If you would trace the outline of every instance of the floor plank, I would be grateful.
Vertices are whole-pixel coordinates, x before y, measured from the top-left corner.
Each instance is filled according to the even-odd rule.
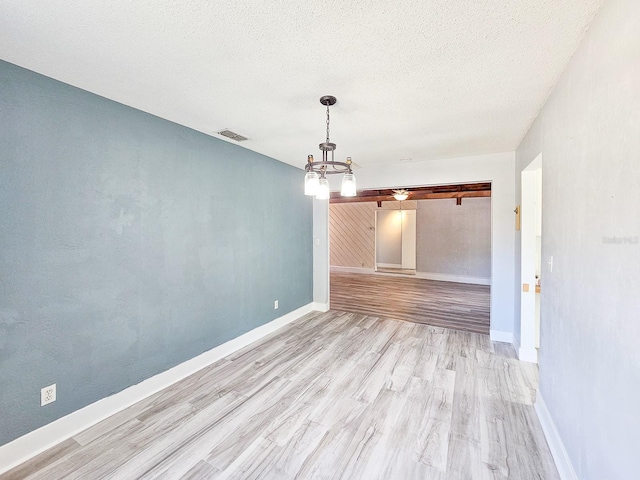
[[[332,272],[330,276],[330,303],[332,309],[394,319],[483,334],[489,334],[490,316],[490,286],[435,281],[408,276],[394,276],[337,272]]]
[[[512,346],[491,342],[486,335],[338,311],[309,314],[265,339],[214,364],[81,433],[3,475],[0,479],[56,479],[60,478],[123,479],[295,479],[452,479],[559,478],[531,401],[537,387],[537,370],[514,359]]]

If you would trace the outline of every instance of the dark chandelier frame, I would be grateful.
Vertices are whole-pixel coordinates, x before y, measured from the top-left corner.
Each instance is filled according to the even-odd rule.
[[[305,169],[308,172],[316,172],[322,179],[327,174],[352,173],[352,164],[351,157],[347,157],[346,162],[335,161],[334,154],[337,147],[335,143],[330,142],[329,133],[330,116],[329,111],[329,107],[335,104],[337,100],[334,96],[327,95],[320,98],[320,103],[326,106],[326,113],[327,117],[326,124],[326,141],[319,144],[319,148],[322,152],[322,161],[315,161],[313,155],[308,155],[307,162]],[[331,152],[331,160],[329,160],[329,152]]]

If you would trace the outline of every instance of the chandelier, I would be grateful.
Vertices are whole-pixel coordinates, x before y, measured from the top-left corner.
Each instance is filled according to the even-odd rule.
[[[336,149],[336,144],[330,142],[329,134],[330,126],[330,120],[329,107],[337,102],[336,97],[327,95],[320,98],[320,103],[326,106],[326,141],[319,144],[319,148],[322,152],[322,161],[315,161],[313,155],[308,155],[307,162],[305,169],[307,173],[305,175],[305,195],[315,196],[315,198],[320,200],[329,199],[330,195],[330,188],[326,175],[343,173],[341,189],[341,195],[347,197],[352,197],[356,196],[356,180],[351,168],[352,163],[351,157],[347,157],[346,162],[335,161],[334,156],[334,152]],[[329,152],[331,152],[331,158],[329,161]]]

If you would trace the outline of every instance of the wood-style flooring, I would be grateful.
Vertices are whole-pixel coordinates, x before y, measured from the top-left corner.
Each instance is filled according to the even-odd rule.
[[[343,312],[332,311],[307,315],[261,341],[231,355],[164,390],[111,417],[1,476],[1,480],[16,479],[325,479],[535,479],[555,480],[558,476],[533,406],[537,383],[537,366],[517,361],[511,345],[491,342],[488,336]]]
[[[490,318],[490,286],[435,281],[407,276],[395,276],[334,272],[330,273],[330,304],[332,309],[360,313],[483,334],[489,334]]]

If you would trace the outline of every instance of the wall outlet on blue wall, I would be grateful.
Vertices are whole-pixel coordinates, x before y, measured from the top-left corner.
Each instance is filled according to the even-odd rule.
[[[52,385],[45,387],[41,389],[41,406],[43,406],[56,401],[56,384],[52,384]]]
[[[279,305],[278,300],[275,300],[274,303],[274,309],[278,309]]]

